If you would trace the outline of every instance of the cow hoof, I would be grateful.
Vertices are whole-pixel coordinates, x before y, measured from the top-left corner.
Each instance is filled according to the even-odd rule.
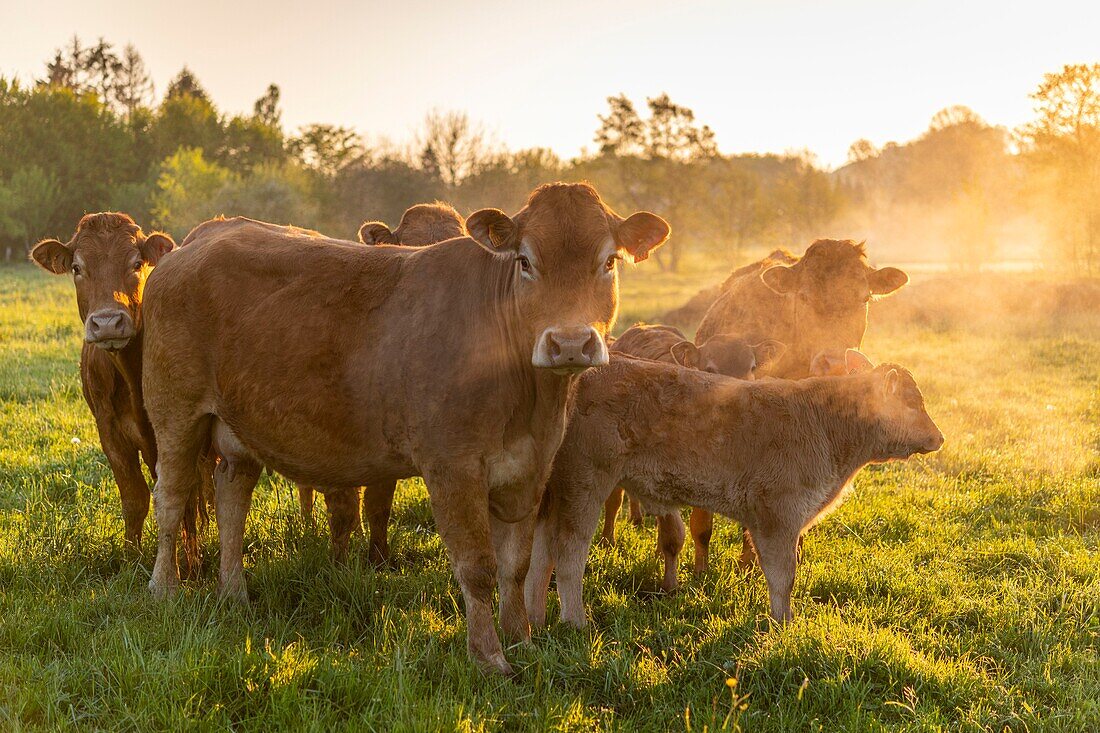
[[[476,660],[479,667],[485,674],[498,675],[508,677],[514,676],[514,670],[502,654],[495,654],[487,660]]]

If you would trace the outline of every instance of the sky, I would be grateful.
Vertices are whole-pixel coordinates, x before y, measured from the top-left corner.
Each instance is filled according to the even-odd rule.
[[[825,166],[843,165],[851,142],[866,137],[877,145],[919,136],[937,110],[956,104],[966,104],[991,123],[1014,127],[1032,118],[1031,94],[1046,73],[1069,63],[1100,62],[1100,2],[1046,0],[1039,2],[796,0],[654,2],[617,0],[465,1],[229,0],[0,1],[0,74],[30,80],[40,77],[52,52],[75,34],[90,42],[101,36],[118,47],[133,42],[147,62],[159,94],[186,63],[223,111],[246,112],[272,81],[281,87],[284,127],[323,122],[353,127],[369,141],[405,142],[430,109],[463,109],[508,148],[550,147],[565,159],[594,148],[593,135],[608,96],[625,92],[641,108],[646,98],[666,92],[715,131],[720,150],[727,153],[811,150]]]

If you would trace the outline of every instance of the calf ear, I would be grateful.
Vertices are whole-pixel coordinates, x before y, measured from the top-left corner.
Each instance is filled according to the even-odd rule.
[[[695,369],[699,368],[699,352],[697,347],[691,342],[685,340],[675,344],[670,348],[670,352],[673,359],[677,364],[685,367]]]
[[[163,233],[156,232],[149,235],[139,246],[142,258],[145,262],[152,266],[156,266],[162,257],[169,252],[175,250],[177,247],[171,237]]]
[[[757,368],[763,368],[775,362],[785,352],[787,348],[786,344],[774,339],[768,339],[752,346],[756,362]]]
[[[847,374],[857,374],[872,371],[875,367],[863,353],[856,349],[848,348],[845,353],[845,369]]]
[[[399,241],[386,224],[379,221],[368,221],[361,226],[358,232],[358,237],[361,242],[368,245],[383,244],[390,244],[394,245],[399,244]]]
[[[889,369],[883,376],[883,384],[882,388],[885,396],[893,396],[896,392],[899,378],[896,369]]]
[[[63,274],[68,272],[72,269],[73,255],[71,249],[56,239],[49,239],[41,241],[35,245],[30,254],[35,263],[43,269],[55,274]]]
[[[908,283],[909,279],[908,275],[903,271],[899,269],[891,267],[878,268],[869,274],[868,281],[872,294],[881,295],[892,293]]]
[[[670,227],[666,221],[657,215],[647,212],[637,212],[626,219],[613,226],[613,233],[617,246],[629,252],[636,263],[647,259],[651,251],[666,242],[670,234]]]
[[[501,210],[489,208],[476,211],[466,219],[466,228],[471,238],[490,251],[495,252],[507,250],[518,251],[519,247],[519,226]]]
[[[796,292],[799,287],[799,273],[791,267],[784,265],[775,265],[763,271],[760,275],[763,282],[773,291],[780,294],[788,294]]]

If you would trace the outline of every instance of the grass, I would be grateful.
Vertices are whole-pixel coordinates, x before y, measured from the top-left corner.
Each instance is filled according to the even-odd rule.
[[[265,475],[246,531],[246,563],[253,603],[247,608],[219,605],[215,597],[216,532],[207,533],[207,578],[161,604],[144,590],[152,564],[155,522],[146,526],[145,549],[136,561],[124,551],[118,496],[80,392],[77,371],[79,328],[70,283],[18,265],[0,271],[0,729],[187,729],[542,730],[1051,730],[1100,730],[1100,341],[1096,333],[1057,327],[1013,333],[876,324],[867,337],[868,354],[911,366],[948,441],[943,451],[911,462],[863,470],[847,503],[807,536],[795,591],[797,621],[783,628],[768,623],[763,579],[731,573],[739,542],[732,522],[717,524],[711,574],[694,580],[686,551],[678,594],[660,595],[652,523],[641,531],[621,522],[619,548],[593,550],[584,595],[594,623],[583,633],[555,625],[536,633],[533,646],[508,651],[519,675],[513,680],[486,679],[467,661],[461,599],[434,528],[423,483],[409,480],[399,491],[391,541],[400,569],[374,572],[363,560],[363,538],[355,537],[351,564],[334,568],[327,559],[327,532],[303,524],[287,481]],[[638,271],[624,281],[621,325],[658,315],[722,273],[675,277]]]

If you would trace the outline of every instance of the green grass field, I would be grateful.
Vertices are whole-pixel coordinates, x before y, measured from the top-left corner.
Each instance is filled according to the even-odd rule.
[[[512,681],[483,677],[467,659],[461,598],[436,535],[423,483],[410,480],[400,489],[391,540],[398,570],[373,571],[365,562],[363,540],[355,537],[351,564],[333,568],[327,557],[327,530],[305,526],[286,480],[264,476],[247,529],[245,562],[253,601],[248,609],[217,603],[215,591],[216,531],[205,536],[207,578],[165,603],[147,594],[156,529],[151,517],[139,559],[125,553],[117,492],[80,393],[77,369],[80,335],[71,282],[16,265],[0,268],[0,729],[182,729],[544,730],[1064,730],[1100,730],[1100,337],[1090,329],[926,328],[874,322],[864,348],[875,361],[888,359],[911,367],[948,442],[941,452],[901,464],[863,470],[847,503],[808,534],[795,590],[795,622],[782,628],[768,622],[763,577],[731,572],[740,540],[730,521],[717,526],[711,574],[693,579],[685,551],[677,594],[660,595],[652,524],[639,531],[622,522],[618,549],[593,549],[584,595],[594,623],[583,633],[552,625],[509,655],[519,674]],[[622,323],[657,315],[724,273],[670,277],[637,270],[624,279]]]

